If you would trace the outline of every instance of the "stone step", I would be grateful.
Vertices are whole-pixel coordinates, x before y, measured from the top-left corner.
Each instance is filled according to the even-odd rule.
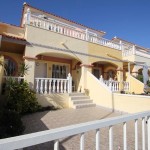
[[[90,99],[90,97],[88,96],[82,95],[84,96],[71,96],[71,100],[86,99]]]
[[[69,96],[81,96],[86,95],[84,93],[76,92],[72,93],[70,93]]]
[[[92,103],[87,103],[85,104],[78,104],[74,105],[74,108],[77,109],[90,107],[96,107],[96,104]]]
[[[71,102],[75,105],[76,104],[81,104],[92,103],[94,101],[90,99],[86,99],[82,100],[83,99],[79,100],[75,100]]]

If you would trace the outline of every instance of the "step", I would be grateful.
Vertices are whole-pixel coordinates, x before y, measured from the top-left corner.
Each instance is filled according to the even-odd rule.
[[[74,105],[74,108],[77,109],[90,107],[95,107],[97,105],[93,103],[87,103],[85,104],[78,104]]]
[[[84,93],[76,92],[74,93],[69,93],[69,96],[84,96],[85,94]]]
[[[81,100],[83,99],[79,100],[75,100],[71,102],[75,105],[76,104],[81,104],[92,103],[94,101],[90,99]]]
[[[86,99],[90,99],[90,97],[88,96],[71,96],[71,100]]]

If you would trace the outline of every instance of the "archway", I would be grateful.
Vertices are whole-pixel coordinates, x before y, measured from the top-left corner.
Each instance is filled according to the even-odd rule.
[[[103,76],[104,80],[109,80],[107,79],[111,78],[116,80],[117,74],[117,70],[116,72],[117,68],[117,65],[114,64],[109,62],[103,61],[98,61],[100,62],[95,62],[93,63],[92,72],[95,77],[99,79],[101,75]]]
[[[65,54],[57,53],[42,53],[36,56],[37,60],[35,62],[35,78],[52,78],[67,79],[68,74],[70,73],[72,77],[72,81],[73,91],[76,91],[78,88],[81,76],[81,69],[80,64],[82,63],[78,58],[78,57]]]

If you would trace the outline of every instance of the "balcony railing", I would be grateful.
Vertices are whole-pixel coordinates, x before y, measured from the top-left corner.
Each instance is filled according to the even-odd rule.
[[[69,73],[67,79],[53,78],[35,78],[36,86],[36,93],[44,94],[59,93],[71,93],[72,91],[72,78],[70,74]]]
[[[130,137],[130,141],[135,141],[134,146],[135,144],[135,150],[138,150],[140,146],[144,150],[148,149],[149,150],[150,150],[150,111],[146,112],[138,113],[135,114],[127,115],[111,118],[88,122],[59,128],[55,129],[38,132],[29,134],[0,140],[0,149],[3,150],[10,150],[19,149],[32,146],[35,145],[48,142],[49,141],[54,141],[54,150],[59,150],[59,141],[63,138],[70,137],[76,135],[80,135],[80,150],[84,150],[85,148],[85,134],[89,131],[95,130],[95,144],[96,150],[100,150],[101,146],[100,141],[100,132],[102,128],[109,128],[109,137],[108,135],[109,143],[109,150],[113,150],[114,142],[113,144],[114,139],[113,134],[113,129],[119,124],[123,125],[122,126],[123,136],[124,137],[118,137],[123,139],[123,150],[127,150],[129,146],[127,142],[128,134],[127,135],[127,130],[128,122],[133,121],[134,121],[134,128],[132,129],[134,133],[134,136]],[[142,131],[138,129],[139,122],[142,126]],[[140,139],[143,142],[139,142],[139,134],[143,135]],[[118,135],[119,136],[119,132]]]
[[[108,80],[104,80],[102,75],[101,75],[99,80],[101,81],[99,82],[106,84],[104,85],[108,85],[107,86],[111,91],[116,92],[121,91],[119,90],[129,91],[129,82],[123,81],[124,82],[115,81],[111,78]],[[121,83],[123,87],[122,88],[124,89],[120,89],[119,87]]]
[[[26,24],[29,24],[36,27],[48,30],[54,32],[64,35],[72,37],[86,41],[98,44],[112,48],[121,50],[121,46],[120,44],[113,41],[102,38],[101,35],[90,31],[87,29],[80,28],[72,25],[67,24],[63,22],[58,21],[51,18],[44,17],[41,15],[37,16],[33,14],[32,15],[30,11],[28,11],[26,15],[25,14],[26,18],[24,18]]]

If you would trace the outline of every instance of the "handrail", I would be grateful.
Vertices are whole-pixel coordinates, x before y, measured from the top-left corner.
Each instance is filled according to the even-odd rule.
[[[146,112],[139,113],[126,115],[122,116],[105,119],[94,121],[90,121],[90,122],[73,125],[59,128],[49,130],[45,131],[38,132],[25,135],[18,136],[10,138],[8,138],[0,140],[0,149],[9,150],[22,148],[31,146],[43,143],[50,141],[56,140],[74,135],[84,133],[93,130],[99,129],[101,128],[113,126],[121,123],[125,123],[132,120],[138,120],[138,119],[147,117],[148,119],[148,126],[150,126],[150,111],[146,111]],[[150,132],[148,135],[149,139],[150,138],[149,136]]]

